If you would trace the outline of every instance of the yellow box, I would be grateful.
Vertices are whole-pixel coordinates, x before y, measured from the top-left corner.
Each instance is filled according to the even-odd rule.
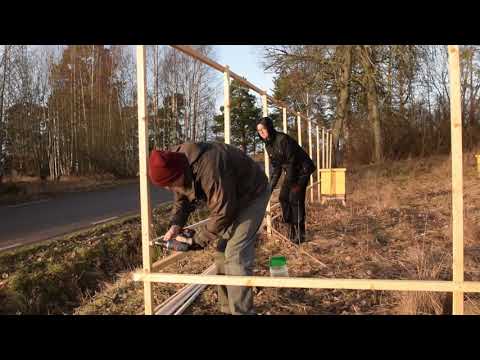
[[[346,192],[345,180],[346,168],[334,168],[332,169],[320,169],[321,175],[321,195],[332,196],[345,196]]]

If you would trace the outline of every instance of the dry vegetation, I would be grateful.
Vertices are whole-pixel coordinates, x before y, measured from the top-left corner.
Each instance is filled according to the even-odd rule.
[[[451,276],[451,229],[450,225],[451,207],[450,160],[446,157],[436,157],[423,160],[407,160],[395,163],[363,167],[351,170],[347,178],[347,207],[334,203],[324,206],[313,204],[309,205],[307,231],[310,241],[298,248],[275,236],[269,239],[261,234],[259,239],[255,275],[268,276],[268,258],[279,253],[287,256],[290,275],[299,277],[449,280]],[[260,314],[449,314],[451,310],[451,295],[442,293],[299,289],[256,288],[255,304]],[[77,306],[70,311],[77,314],[138,314],[143,312],[143,285],[130,280],[129,268],[125,268],[118,276],[101,280],[96,292],[84,293]],[[480,214],[480,192],[473,154],[466,154],[464,163],[465,181],[465,279],[478,281],[480,268],[480,229],[477,224]],[[165,272],[200,273],[213,262],[213,250],[204,250],[167,268]],[[187,310],[186,314],[220,314],[216,305],[216,288],[210,285]],[[181,288],[183,284],[154,284],[155,303],[159,304]],[[480,297],[466,294],[466,313],[480,313]],[[286,232],[281,223],[275,227],[281,232]],[[198,221],[200,215],[191,220]],[[328,266],[322,266],[316,259]]]
[[[450,159],[446,157],[434,157],[422,160],[407,160],[396,163],[362,167],[351,171],[348,177],[348,195],[346,208],[333,203],[327,206],[313,204],[309,206],[307,232],[311,239],[299,249],[276,236],[269,239],[262,235],[259,240],[255,275],[268,276],[268,258],[279,253],[287,256],[290,275],[300,277],[447,280],[451,279],[451,237],[450,216],[451,208]],[[451,295],[443,293],[298,289],[284,289],[262,288],[256,290],[255,302],[258,312],[264,314],[449,314],[451,310]],[[465,280],[477,280],[480,269],[480,230],[477,219],[480,215],[480,191],[476,185],[478,180],[473,154],[465,154]],[[89,303],[77,309],[78,314],[106,313],[127,314],[142,313],[142,284],[132,283],[125,275],[120,282],[93,297]],[[181,272],[200,273],[212,262],[211,251],[204,251],[164,270],[168,272]],[[208,287],[187,311],[187,314],[220,314],[216,306],[216,287]],[[155,296],[157,304],[163,301],[183,285],[155,284]],[[480,303],[477,295],[466,295],[466,313],[480,313]],[[128,294],[126,301],[111,300],[119,290]],[[275,227],[282,232],[286,231],[278,222]],[[312,256],[328,266],[323,268]]]

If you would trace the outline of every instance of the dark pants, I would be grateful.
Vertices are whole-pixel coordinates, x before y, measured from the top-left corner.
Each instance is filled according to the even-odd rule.
[[[280,191],[279,197],[279,201],[281,205],[283,216],[284,223],[290,224],[290,232],[289,236],[290,240],[296,243],[304,241],[305,231],[305,204],[306,190],[309,180],[309,175],[303,175],[298,178],[297,182],[290,184],[283,184]],[[294,185],[300,185],[300,191],[296,192],[291,191]]]

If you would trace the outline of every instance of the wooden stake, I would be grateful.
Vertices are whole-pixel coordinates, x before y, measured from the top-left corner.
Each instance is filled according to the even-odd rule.
[[[320,264],[323,268],[325,268],[329,267],[318,259],[313,256],[305,250],[298,245],[293,243],[279,232],[277,230],[273,229],[274,232],[277,237],[278,237],[288,244],[292,246],[297,248],[297,250],[306,255],[316,262],[316,263]]]
[[[143,269],[145,273],[150,273],[152,264],[152,257],[150,245],[151,235],[151,223],[152,223],[149,185],[147,175],[147,159],[149,151],[148,134],[148,122],[146,110],[146,77],[145,54],[145,47],[142,45],[137,45],[136,50],[137,80],[138,114],[139,162],[140,194],[141,216],[142,238],[142,247]],[[150,315],[153,313],[152,292],[152,283],[147,279],[144,284],[145,315]]]
[[[272,225],[271,208],[271,204],[270,200],[268,201],[266,212],[267,212],[266,216],[267,228],[267,236],[271,236],[272,232]],[[270,179],[270,168],[269,157],[264,143],[264,158],[265,172],[267,176],[268,179]],[[264,117],[268,116],[268,109],[267,96],[266,91],[265,91],[262,96],[263,110],[263,115]]]
[[[312,138],[312,131],[311,120],[309,117],[308,122],[308,131],[309,151],[309,155],[313,162],[313,157]],[[310,200],[313,204],[314,198],[314,192],[313,186],[310,190]],[[310,175],[310,185],[314,184],[313,183],[313,175],[314,174]]]
[[[297,139],[300,146],[301,148],[302,146],[302,140],[301,117],[299,111],[297,114],[297,120],[298,130]]]
[[[329,135],[329,167],[331,170],[332,166],[332,161],[333,139],[333,135],[330,130]]]
[[[288,130],[287,117],[287,112],[285,107],[281,108],[283,109],[283,130],[286,135]]]
[[[230,78],[229,67],[226,65],[224,75],[224,138],[226,144],[230,144],[231,138],[231,133],[230,110]]]
[[[320,203],[321,195],[321,190],[320,186],[321,182],[320,177],[320,166],[321,168],[320,160],[320,156],[319,131],[318,124],[316,127],[316,141],[317,161],[317,180],[318,184],[317,195],[318,200]]]
[[[325,139],[325,130],[322,126],[322,169],[326,168],[325,167],[325,152],[326,148]]]
[[[452,164],[452,213],[453,245],[453,281],[457,284],[461,285],[464,280],[464,255],[463,232],[463,165],[462,142],[461,94],[460,79],[460,71],[459,48],[457,45],[448,45],[449,63],[450,93],[451,127],[451,142]],[[453,315],[461,315],[464,313],[464,293],[457,291],[453,293]]]

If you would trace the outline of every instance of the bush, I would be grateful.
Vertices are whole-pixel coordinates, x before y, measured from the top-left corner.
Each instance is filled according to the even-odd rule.
[[[1,184],[0,182],[0,195],[19,195],[19,194],[24,192],[23,188],[18,185],[12,183],[6,184]]]

